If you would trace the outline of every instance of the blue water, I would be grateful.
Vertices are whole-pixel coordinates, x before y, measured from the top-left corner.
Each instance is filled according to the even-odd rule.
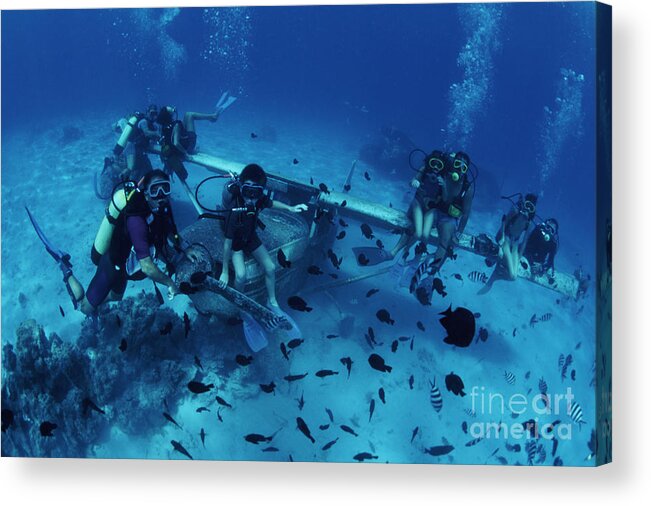
[[[590,3],[451,5],[32,11],[2,12],[2,330],[3,344],[14,343],[19,323],[32,318],[67,342],[76,342],[83,319],[71,309],[57,272],[31,232],[22,206],[27,203],[71,254],[82,280],[94,274],[87,254],[105,205],[94,197],[90,180],[115,141],[109,126],[125,113],[152,103],[177,105],[180,111],[211,111],[223,90],[239,98],[216,124],[199,124],[199,150],[244,163],[256,161],[272,173],[341,188],[353,158],[384,126],[395,127],[426,151],[438,148],[467,151],[478,168],[477,193],[467,232],[494,234],[509,205],[498,196],[531,191],[539,193],[538,214],[559,219],[561,243],[556,269],[570,274],[580,265],[595,280],[595,66],[594,5]],[[510,452],[500,440],[464,447],[472,437],[460,431],[468,401],[445,390],[444,378],[451,370],[463,377],[468,394],[473,384],[503,395],[537,393],[539,377],[545,377],[551,393],[572,386],[587,423],[582,428],[560,415],[575,430],[572,440],[561,442],[558,454],[565,465],[587,465],[589,431],[595,424],[592,379],[594,359],[594,288],[578,303],[524,281],[497,284],[489,299],[479,299],[467,273],[486,269],[481,258],[462,253],[442,271],[449,294],[432,308],[424,308],[406,294],[379,293],[367,318],[359,312],[367,305],[365,293],[380,282],[373,279],[330,294],[338,301],[316,296],[314,313],[293,314],[301,327],[314,332],[292,360],[291,373],[339,368],[340,374],[322,381],[312,376],[301,384],[280,387],[274,398],[259,393],[258,384],[273,379],[279,386],[285,373],[264,370],[264,354],[257,355],[255,378],[232,370],[208,376],[239,403],[221,427],[215,419],[216,406],[205,420],[189,408],[183,379],[176,396],[182,431],[166,425],[162,416],[146,426],[126,429],[115,405],[95,440],[72,451],[60,435],[44,443],[32,425],[24,420],[25,442],[12,454],[176,458],[168,440],[179,440],[197,458],[348,461],[358,452],[369,451],[381,462],[527,463],[526,451]],[[351,194],[405,209],[401,199],[413,174],[407,162],[392,169],[361,162]],[[489,341],[459,350],[445,345],[437,314],[451,303],[481,313],[476,325],[489,328]],[[380,352],[397,371],[383,379],[365,363],[370,352],[362,334],[372,324],[386,343]],[[323,314],[356,314],[355,335],[344,341],[322,337],[337,328],[335,316],[326,324]],[[242,439],[247,432],[268,435],[282,428],[271,444],[280,451],[265,453]],[[340,437],[330,451],[320,451],[294,428],[297,415],[308,421],[319,446]],[[557,364],[558,354],[573,353],[577,380],[561,380]],[[359,273],[348,251],[365,240],[351,232],[337,247],[350,258],[344,266],[351,276]],[[324,406],[334,410],[336,423],[356,427],[359,439],[332,427],[322,432],[316,426],[327,423]],[[429,381],[435,376],[444,398],[444,410],[435,413],[429,401]],[[387,348],[397,335],[418,335],[413,353],[402,343],[395,355]],[[398,323],[390,332],[373,315],[379,307],[388,307]],[[422,449],[450,443],[456,449],[442,457],[429,456]],[[356,362],[349,383],[337,359],[347,354]],[[63,127],[81,128],[81,139],[61,144]],[[529,327],[531,314],[553,313],[553,320]],[[182,316],[192,305],[175,299],[172,309]],[[204,450],[197,436],[202,425],[210,435]],[[387,406],[377,399],[378,380],[387,392]],[[543,442],[547,456],[538,463],[552,465],[551,445]],[[132,283],[126,296],[137,296],[144,284]],[[515,387],[504,381],[505,369],[517,375]],[[368,424],[368,402],[375,397],[376,413]],[[206,174],[197,168],[188,181],[195,185]],[[417,380],[413,391],[404,388],[411,371]],[[307,404],[299,412],[295,399],[303,393]],[[416,319],[427,323],[425,334],[414,328]],[[251,142],[250,132],[259,132],[262,142]],[[12,369],[3,354],[4,377]],[[452,275],[459,271],[466,280],[460,285]],[[187,214],[179,218],[180,226],[192,222]],[[226,360],[217,353],[203,362]],[[412,444],[411,431],[418,425],[420,431]],[[397,236],[381,234],[386,245]],[[136,389],[144,404],[148,392]],[[528,411],[517,422],[537,416]]]

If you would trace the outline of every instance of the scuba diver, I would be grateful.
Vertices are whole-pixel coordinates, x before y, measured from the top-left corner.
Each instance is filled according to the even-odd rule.
[[[215,112],[211,113],[186,112],[182,121],[177,119],[177,109],[172,106],[166,106],[161,109],[156,120],[161,126],[162,132],[160,139],[161,149],[161,159],[164,164],[165,171],[169,174],[175,173],[183,182],[187,179],[188,173],[183,164],[185,158],[195,152],[197,140],[197,136],[195,128],[195,121],[202,120],[207,120],[214,123],[225,110],[237,99],[224,93],[217,104]]]
[[[147,109],[146,113],[136,112],[120,120],[114,125],[114,129],[120,136],[110,156],[106,157],[104,171],[108,165],[114,165],[122,154],[126,154],[126,167],[128,171],[127,178],[138,180],[146,173],[154,169],[147,154],[150,143],[161,137],[156,121],[159,112],[156,104],[150,104]]]
[[[222,206],[226,213],[224,223],[224,243],[222,269],[219,278],[220,286],[225,287],[229,282],[229,266],[232,260],[235,276],[235,289],[242,291],[246,278],[245,255],[252,255],[264,270],[269,308],[274,311],[279,310],[275,289],[275,264],[269,253],[259,238],[257,232],[258,226],[263,226],[258,217],[265,208],[273,208],[298,213],[308,210],[306,203],[290,206],[276,200],[271,200],[265,192],[267,176],[264,170],[258,164],[248,164],[241,173],[225,185],[222,195]]]
[[[551,270],[552,277],[555,272],[554,260],[559,246],[559,237],[558,233],[559,229],[557,220],[553,218],[549,218],[536,226],[528,238],[526,244],[524,251],[524,256],[529,262],[532,272],[536,275],[541,275]]]
[[[52,245],[36,222],[31,212],[27,209],[30,220],[49,254],[56,260],[63,274],[63,280],[75,308],[87,315],[93,315],[97,308],[105,302],[122,300],[128,281],[149,278],[154,282],[167,286],[170,301],[179,291],[171,277],[174,265],[183,251],[169,202],[171,190],[169,176],[160,170],[153,170],[145,175],[139,183],[131,182],[122,183],[122,188],[116,190],[108,206],[92,248],[91,257],[98,268],[86,291],[73,273],[69,255]],[[156,260],[164,262],[167,273],[156,264]],[[188,253],[189,260],[196,261],[192,254]]]
[[[512,206],[508,213],[502,216],[500,228],[496,234],[497,250],[498,259],[487,257],[487,265],[497,264],[491,276],[484,287],[477,294],[485,294],[491,289],[494,282],[498,280],[515,280],[517,277],[521,259],[527,243],[527,233],[536,216],[537,195],[529,193],[523,197],[521,193],[502,198],[511,202]],[[517,202],[512,201],[515,196],[519,197]]]

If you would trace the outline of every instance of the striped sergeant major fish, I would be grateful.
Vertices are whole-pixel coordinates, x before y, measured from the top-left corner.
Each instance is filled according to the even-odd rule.
[[[569,414],[573,422],[577,424],[580,429],[582,425],[587,423],[583,418],[583,414],[581,406],[576,402],[572,402],[568,415]]]
[[[516,380],[515,375],[512,373],[508,371],[505,371],[504,374],[505,379],[509,385],[514,385]]]
[[[436,379],[430,382],[431,387],[430,394],[430,402],[436,412],[440,412],[443,405],[443,401],[442,396],[440,390],[436,384]]]

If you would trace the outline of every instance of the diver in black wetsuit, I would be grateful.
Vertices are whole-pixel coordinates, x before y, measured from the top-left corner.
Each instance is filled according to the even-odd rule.
[[[536,226],[528,238],[526,244],[524,251],[524,256],[529,262],[533,273],[537,275],[541,275],[550,270],[553,277],[555,270],[554,261],[558,246],[558,222],[555,218],[550,218]]]

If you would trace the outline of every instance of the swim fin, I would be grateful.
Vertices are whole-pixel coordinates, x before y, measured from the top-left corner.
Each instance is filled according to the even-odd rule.
[[[265,348],[269,343],[266,333],[262,326],[249,314],[241,310],[240,315],[243,321],[243,329],[246,342],[253,352],[257,352]]]
[[[216,111],[219,115],[223,112],[231,105],[237,100],[237,97],[229,96],[228,91],[222,94],[219,100],[216,105]]]
[[[54,246],[46,236],[27,206],[25,208],[29,218],[39,238],[44,245],[48,253],[57,263],[63,274],[63,280],[75,309],[78,307],[78,302],[68,283],[68,279],[72,274],[72,269],[73,265],[70,261],[70,255]]]
[[[393,259],[394,257],[389,251],[375,247],[354,247],[352,249],[359,266],[373,266]]]
[[[281,308],[270,306],[271,311],[277,315],[281,318],[285,319],[291,326],[291,328],[281,327],[285,333],[287,340],[298,339],[302,339],[302,333],[300,329],[294,320],[285,312]]]

